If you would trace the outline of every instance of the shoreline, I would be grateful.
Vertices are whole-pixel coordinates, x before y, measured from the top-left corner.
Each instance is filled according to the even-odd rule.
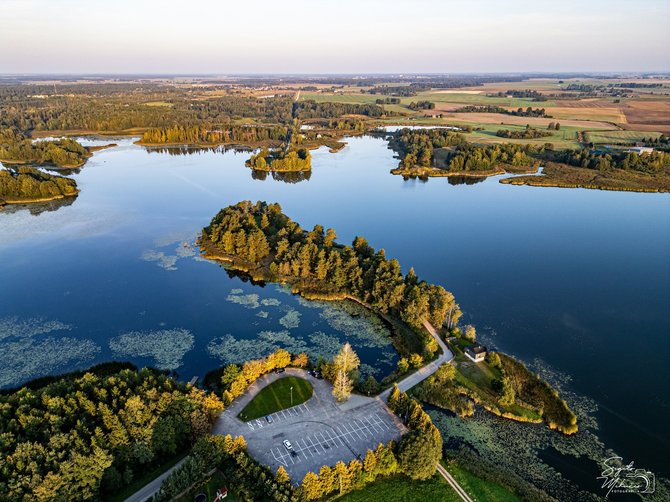
[[[23,199],[12,198],[0,197],[0,208],[6,205],[13,205],[28,204],[46,202],[63,199],[71,197],[77,197],[80,192],[78,189],[75,194],[69,195],[61,195],[43,198],[39,198]]]

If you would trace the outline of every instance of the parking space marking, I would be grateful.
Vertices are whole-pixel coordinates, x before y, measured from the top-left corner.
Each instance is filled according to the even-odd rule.
[[[362,417],[317,431],[312,434],[293,440],[293,449],[289,452],[283,446],[275,446],[270,449],[275,461],[286,467],[308,461],[317,456],[325,455],[339,448],[346,447],[350,449],[355,448],[362,442],[368,443],[376,437],[391,429],[389,425],[376,414]],[[263,423],[257,423],[256,427],[262,427]],[[304,408],[300,408],[300,413],[304,412]],[[254,425],[248,424],[253,429]],[[295,409],[292,413],[298,413]]]

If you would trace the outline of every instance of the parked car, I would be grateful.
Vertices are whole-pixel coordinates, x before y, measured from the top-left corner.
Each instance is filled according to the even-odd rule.
[[[273,423],[273,420],[271,415],[266,416],[265,418],[268,424],[269,423]]]
[[[287,451],[292,452],[293,452],[292,444],[287,440],[285,440],[284,439],[283,444],[287,450]]]
[[[279,374],[285,372],[285,369],[283,368],[277,368],[273,371],[275,371],[275,373]]]

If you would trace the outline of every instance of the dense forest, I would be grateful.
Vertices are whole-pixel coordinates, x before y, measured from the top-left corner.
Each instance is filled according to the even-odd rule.
[[[419,329],[425,319],[440,328],[448,318],[461,314],[453,295],[440,286],[420,281],[412,270],[403,277],[398,260],[386,258],[383,250],[375,251],[363,237],[357,237],[350,247],[336,243],[336,232],[330,228],[326,231],[318,225],[308,232],[284,214],[278,204],[245,201],[221,210],[203,231],[201,244],[207,256],[229,258],[237,268],[251,270],[258,276],[274,282],[290,282],[295,290],[310,297],[329,298],[343,298],[348,296],[368,305],[377,312],[395,314],[412,327]],[[437,344],[427,334],[423,343],[430,357],[437,349]]]
[[[307,171],[311,170],[311,156],[308,149],[291,149],[287,152],[282,149],[276,149],[272,150],[264,149],[256,154],[252,155],[246,163],[251,169],[262,171],[287,172]]]
[[[532,99],[534,101],[546,101],[546,97],[541,93],[537,91],[529,89],[524,90],[510,90],[498,92],[495,96],[501,97],[505,97],[510,96],[514,98],[528,99]]]
[[[118,131],[135,128],[170,127],[179,124],[185,127],[207,123],[218,125],[228,125],[238,119],[251,118],[267,123],[290,123],[292,119],[292,96],[280,95],[265,99],[225,91],[212,88],[197,95],[192,88],[181,88],[170,85],[144,84],[90,84],[47,86],[0,86],[0,128],[15,127],[22,131],[43,130],[85,130],[105,132]]]
[[[24,388],[0,396],[0,494],[2,500],[64,500],[73,501],[99,499],[115,493],[154,466],[172,458],[207,434],[213,421],[223,409],[221,401],[215,396],[182,384],[154,370],[123,369],[109,372],[110,365],[102,365],[82,375],[65,376],[40,388]]]
[[[435,108],[435,103],[430,101],[425,100],[421,100],[423,101],[412,102],[407,106],[412,110],[431,110]]]
[[[412,166],[416,165],[429,166],[433,164],[434,149],[465,144],[466,142],[465,137],[461,134],[445,129],[438,128],[413,130],[408,128],[404,128],[394,134],[389,146],[401,153],[401,166]]]
[[[39,199],[47,199],[73,196],[78,193],[76,182],[71,179],[59,176],[48,174],[31,167],[22,166],[15,169],[0,169],[0,200],[15,202],[22,201],[29,201]]]
[[[47,164],[59,167],[81,167],[91,155],[89,151],[75,140],[67,139],[62,139],[50,141],[33,141],[29,139],[21,139],[12,141],[4,141],[0,140],[0,160],[4,162],[11,163]],[[8,132],[3,134],[0,138],[9,136]]]
[[[525,129],[521,130],[516,130],[502,129],[497,131],[496,134],[499,137],[515,139],[535,139],[550,136],[552,135],[552,133],[534,128],[527,125]]]
[[[325,102],[321,103],[311,100],[295,102],[293,108],[293,112],[294,116],[301,119],[316,118],[338,118],[344,115],[364,115],[373,118],[378,118],[384,115],[388,115],[384,108],[375,104],[359,104],[341,103]]]
[[[216,128],[212,126],[203,125],[187,127],[176,126],[161,128],[152,128],[143,133],[141,143],[148,143],[211,144],[251,144],[266,141],[285,141],[287,137],[287,128],[282,126],[233,126],[222,128]]]

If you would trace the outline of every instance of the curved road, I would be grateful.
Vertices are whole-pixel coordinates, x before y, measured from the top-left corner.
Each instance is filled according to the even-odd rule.
[[[454,356],[433,327],[428,321],[424,321],[424,327],[434,338],[442,350],[442,354],[438,358],[397,383],[401,391],[405,392],[430,376],[444,363],[451,361]],[[123,502],[143,502],[158,491],[163,481],[174,469],[178,468],[185,459],[183,460],[155,479]],[[256,387],[261,388],[280,376],[273,373],[264,376],[252,384],[245,394],[228,408],[241,406],[251,399],[255,393],[249,391]],[[442,465],[438,464],[437,470],[447,481],[461,498],[466,502],[474,502]],[[377,397],[385,403],[391,391],[390,387]],[[214,431],[220,434],[222,431]]]
[[[424,321],[424,326],[428,332],[432,335],[442,350],[442,354],[436,359],[402,380],[397,384],[401,391],[405,392],[430,376],[443,364],[452,360],[454,356],[446,345],[441,339],[434,327],[428,321]],[[386,402],[387,399],[392,389],[392,387],[379,394],[379,398]]]

